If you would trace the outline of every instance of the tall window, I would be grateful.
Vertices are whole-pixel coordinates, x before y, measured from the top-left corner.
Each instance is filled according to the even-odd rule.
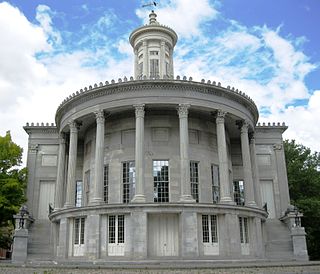
[[[82,186],[82,181],[76,181],[76,195],[75,199],[76,197],[75,206],[77,207],[81,207],[82,205],[82,195],[83,191]]]
[[[199,202],[199,181],[198,166],[198,162],[192,161],[190,161],[190,174],[191,192],[192,198],[196,200],[196,202]]]
[[[237,205],[244,206],[245,204],[244,186],[244,184],[243,180],[233,181],[234,190],[233,188],[234,194],[234,201]]]
[[[239,217],[240,236],[240,240],[242,244],[246,244],[249,243],[249,239],[248,226],[248,218],[244,217]]]
[[[143,62],[140,62],[138,65],[138,79],[142,79],[143,75]]]
[[[75,218],[74,221],[74,244],[84,244],[84,236],[85,222],[85,218]]]
[[[217,219],[216,215],[202,215],[202,225],[203,239],[203,243],[217,243],[218,241],[217,221]]]
[[[150,78],[158,78],[159,76],[159,60],[157,59],[150,59]]]
[[[90,203],[89,202],[90,190],[90,170],[89,170],[85,172],[85,183],[86,199],[86,204]]]
[[[163,202],[169,202],[169,180],[168,165],[168,161],[164,160],[157,160],[153,161],[153,167],[154,187],[154,202],[162,203]]]
[[[129,203],[133,197],[135,193],[135,162],[133,161],[122,162],[123,172],[123,203]]]
[[[124,215],[110,215],[109,218],[109,226],[108,224],[109,230],[108,228],[109,234],[108,239],[108,243],[112,244],[114,243],[118,244],[120,243],[124,243],[125,239],[124,230]]]
[[[108,203],[108,186],[109,170],[109,165],[104,165],[104,175],[103,179],[104,185],[104,202],[107,203]]]
[[[220,189],[219,172],[219,167],[216,165],[211,165],[211,169],[212,185],[212,195],[213,203],[218,203],[220,199]]]

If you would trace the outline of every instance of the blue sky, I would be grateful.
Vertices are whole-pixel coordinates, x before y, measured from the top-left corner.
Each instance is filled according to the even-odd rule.
[[[174,56],[175,74],[190,76],[199,82],[202,78],[213,81],[220,81],[223,86],[233,86],[244,92],[254,99],[260,111],[260,122],[285,122],[289,127],[285,134],[285,138],[294,139],[320,152],[320,42],[320,15],[320,0],[283,0],[279,1],[245,0],[225,0],[221,1],[199,0],[159,0],[156,10],[159,22],[174,29],[179,37]],[[150,9],[140,7],[149,1],[127,0],[93,0],[89,1],[71,0],[33,1],[14,0],[0,3],[0,132],[2,136],[6,130],[11,130],[14,140],[23,147],[27,147],[27,136],[21,128],[27,122],[54,122],[55,110],[64,98],[83,87],[99,82],[132,75],[133,68],[132,49],[128,42],[128,37],[133,29],[147,22]]]

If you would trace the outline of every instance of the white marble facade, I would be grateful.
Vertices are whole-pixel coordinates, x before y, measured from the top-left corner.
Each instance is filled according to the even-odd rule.
[[[149,24],[134,30],[130,36],[134,54],[134,77],[94,85],[79,91],[65,99],[58,108],[56,114],[56,125],[40,125],[28,124],[24,127],[29,136],[28,166],[29,172],[28,193],[28,207],[35,220],[29,231],[30,259],[46,249],[48,257],[63,261],[68,260],[120,260],[213,259],[250,259],[295,258],[293,243],[288,226],[280,220],[289,206],[289,193],[281,134],[288,128],[282,124],[257,125],[259,113],[254,102],[242,92],[211,81],[195,82],[190,78],[174,76],[173,63],[173,50],[178,38],[174,30],[159,24],[156,19],[156,14],[151,12]],[[39,224],[47,224],[51,232],[41,237]],[[50,202],[55,209],[50,215],[47,209]],[[274,243],[278,239],[280,249]]]

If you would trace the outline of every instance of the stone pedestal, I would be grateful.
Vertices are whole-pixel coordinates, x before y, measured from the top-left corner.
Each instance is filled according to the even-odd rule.
[[[199,255],[198,240],[197,213],[191,212],[182,212],[181,214],[182,226],[181,224],[182,244],[182,256],[184,257],[197,258]]]
[[[308,261],[308,255],[306,241],[305,235],[306,235],[304,227],[293,227],[291,230],[291,234],[293,245],[294,258],[297,260],[306,261]]]
[[[28,233],[28,229],[23,228],[21,229],[16,229],[14,233],[13,249],[12,258],[12,262],[18,262],[16,263],[25,262],[27,258]]]

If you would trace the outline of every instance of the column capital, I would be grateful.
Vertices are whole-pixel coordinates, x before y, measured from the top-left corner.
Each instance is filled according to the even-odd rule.
[[[249,132],[249,143],[251,144],[255,144],[255,132],[251,131],[253,132]]]
[[[60,132],[59,135],[58,139],[59,137],[59,144],[65,144],[66,143],[65,134],[66,133]]]
[[[81,123],[77,122],[76,121],[72,119],[72,121],[71,119],[68,123],[70,131],[71,134],[71,132],[73,133],[77,133],[77,132],[79,129],[81,125]]]
[[[226,114],[227,114],[227,112],[220,109],[215,113],[214,114],[214,115],[216,119],[216,123],[224,123]]]
[[[135,109],[135,114],[136,118],[144,118],[145,110],[144,112],[145,106],[145,104],[139,104],[137,105],[133,105],[133,106]]]
[[[162,39],[160,43],[162,47],[163,46],[165,45],[165,41],[163,40]]]
[[[180,118],[187,118],[188,116],[188,109],[190,108],[190,104],[179,104],[178,108],[177,109],[179,117]]]
[[[274,150],[282,150],[283,146],[282,144],[274,144],[273,147]]]
[[[243,133],[248,133],[249,125],[250,125],[248,121],[247,120],[243,120],[241,121],[237,121],[236,124],[238,125],[241,132],[241,133],[245,134]]]
[[[104,111],[99,109],[100,110],[95,111],[94,113],[96,118],[96,122],[97,124],[100,123],[104,123],[105,119],[105,115]]]
[[[142,42],[143,46],[147,46],[147,44],[148,44],[146,40],[143,40]]]

